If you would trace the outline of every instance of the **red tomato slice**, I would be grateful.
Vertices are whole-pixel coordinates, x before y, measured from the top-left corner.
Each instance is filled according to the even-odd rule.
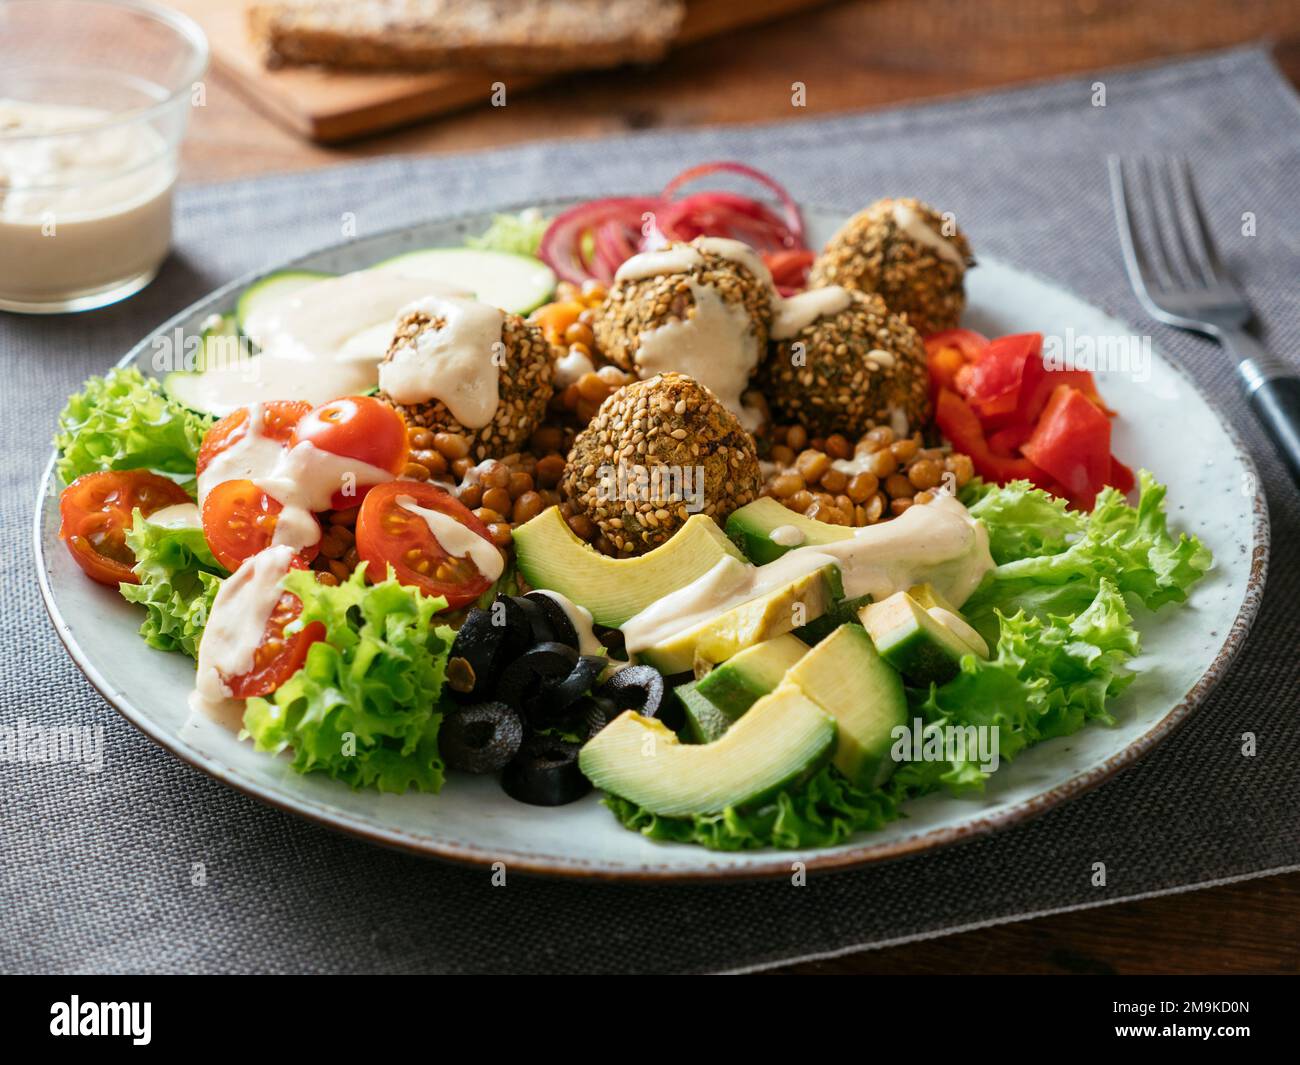
[[[420,507],[446,514],[491,544],[491,538],[486,526],[462,504],[447,493],[432,485],[413,481],[399,481],[376,486],[367,494],[361,506],[356,525],[356,547],[359,557],[368,564],[368,573],[372,580],[382,580],[390,565],[400,583],[415,587],[427,595],[445,597],[450,610],[472,603],[491,586],[492,580],[482,574],[470,557],[452,557],[441,545],[423,518],[398,505],[398,497],[409,497]]]
[[[164,507],[191,501],[189,495],[177,483],[145,470],[103,471],[84,475],[65,488],[60,498],[61,537],[76,562],[91,579],[114,587],[121,583],[140,583],[132,570],[135,559],[124,538],[133,521],[133,510],[137,508],[146,516]]]
[[[291,444],[306,441],[323,450],[380,468],[395,476],[402,472],[408,462],[409,446],[406,423],[400,414],[389,405],[373,397],[360,396],[337,399],[313,409],[299,421],[294,431]],[[335,509],[345,509],[357,505],[372,484],[359,485],[354,493],[335,493],[331,503]]]
[[[248,408],[240,408],[215,423],[206,433],[197,458],[197,472],[202,473],[216,455],[230,447],[244,436],[249,418]],[[295,424],[312,409],[306,401],[266,401],[262,405],[262,435],[287,445],[292,436]]]
[[[327,631],[322,623],[314,622],[287,638],[283,630],[301,615],[303,605],[298,597],[287,591],[282,594],[266,624],[261,641],[255,651],[253,665],[249,671],[234,677],[223,678],[233,697],[242,699],[269,695],[301,668],[311,644],[324,639]],[[304,568],[303,561],[295,556],[289,569]]]
[[[1074,504],[1082,509],[1091,509],[1097,493],[1106,483],[1111,473],[1110,441],[1111,429],[1109,419],[1083,392],[1068,385],[1060,385],[1053,392],[1030,438],[1022,447],[1023,454],[1035,465],[1059,481]]]
[[[968,455],[980,477],[999,483],[1020,479],[1028,480],[1041,487],[1046,485],[1050,479],[1028,459],[995,455],[985,437],[979,419],[969,405],[952,390],[941,389],[936,402],[935,421],[941,431],[957,450]]]
[[[283,505],[249,480],[231,480],[218,485],[205,497],[201,513],[204,535],[217,561],[233,573],[243,561],[272,545],[279,514],[283,509]],[[300,553],[308,563],[319,552],[319,541]]]

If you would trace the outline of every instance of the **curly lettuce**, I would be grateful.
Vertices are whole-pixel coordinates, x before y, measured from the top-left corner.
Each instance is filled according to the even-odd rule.
[[[530,208],[515,214],[495,214],[487,230],[482,235],[466,238],[466,245],[480,250],[497,251],[536,257],[539,251],[542,238],[550,222],[535,208]]]
[[[1165,491],[1144,470],[1136,508],[1112,489],[1102,493],[1090,515],[1069,510],[1062,501],[1023,482],[1002,486],[976,485],[965,497],[972,512],[986,524],[997,569],[963,609],[991,643],[991,658],[965,656],[959,674],[945,684],[906,691],[912,719],[920,719],[924,733],[947,726],[997,727],[999,761],[1010,760],[1035,743],[1076,732],[1091,722],[1114,724],[1109,704],[1134,680],[1127,663],[1140,649],[1140,639],[1126,603],[1126,594],[1152,608],[1181,599],[1211,565],[1211,554],[1196,538],[1170,534],[1162,507]],[[719,850],[823,847],[842,842],[858,831],[877,829],[896,817],[903,801],[942,789],[957,794],[981,790],[989,774],[972,753],[965,757],[903,762],[883,788],[868,790],[857,788],[830,766],[757,807],[686,818],[661,818],[620,797],[609,795],[604,801],[624,826],[656,840],[692,843]]]
[[[372,787],[382,792],[440,791],[445,768],[439,754],[438,733],[442,717],[437,705],[453,630],[433,623],[434,616],[447,605],[442,598],[427,597],[391,578],[368,586],[362,565],[344,584],[334,587],[319,584],[311,571],[291,571],[283,584],[303,601],[302,615],[287,631],[294,632],[316,622],[324,626],[325,638],[311,646],[303,666],[268,698],[249,698],[244,715],[244,735],[251,736],[257,749],[277,754],[292,747],[292,767],[301,773],[320,772],[357,788]]]
[[[215,560],[199,527],[161,525],[150,522],[137,509],[134,513],[133,527],[124,536],[136,559],[134,571],[141,583],[119,585],[121,593],[126,600],[145,607],[146,617],[139,631],[149,645],[162,650],[178,651],[197,659],[198,644],[225,571]]]
[[[55,444],[59,452],[57,472],[66,485],[84,474],[103,470],[148,469],[169,476],[192,488],[199,448],[212,419],[186,409],[166,396],[158,380],[145,377],[137,368],[115,368],[103,376],[87,379],[82,391],[70,397],[59,417]]]

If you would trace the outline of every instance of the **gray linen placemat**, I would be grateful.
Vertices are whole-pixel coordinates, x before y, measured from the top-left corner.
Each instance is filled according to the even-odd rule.
[[[1122,276],[1103,171],[1106,152],[1176,152],[1190,156],[1225,250],[1236,260],[1274,349],[1285,358],[1300,354],[1300,225],[1300,112],[1294,95],[1263,52],[1248,50],[1106,75],[1107,107],[1091,107],[1092,77],[926,107],[760,127],[661,133],[430,159],[394,159],[318,173],[185,189],[180,196],[177,252],[160,281],[123,307],[47,322],[0,315],[0,476],[5,504],[0,514],[0,723],[102,723],[107,748],[104,772],[0,763],[0,969],[71,971],[694,971],[753,967],[1300,866],[1300,616],[1300,505],[1237,394],[1229,365],[1210,344],[1155,327],[1156,342],[1177,357],[1228,412],[1259,459],[1274,520],[1272,575],[1255,631],[1227,682],[1171,741],[1103,787],[1033,822],[960,847],[855,872],[816,875],[801,889],[782,883],[656,887],[515,878],[494,889],[487,874],[381,850],[297,820],[230,791],[151,745],[102,702],[63,652],[39,602],[30,545],[31,506],[54,418],[66,394],[185,304],[239,273],[339,239],[341,215],[354,213],[360,233],[428,217],[535,198],[655,189],[685,164],[720,157],[741,158],[775,173],[806,201],[854,207],[884,194],[913,193],[955,212],[979,249],[1057,279],[1122,318],[1143,319]],[[1088,875],[1095,860],[1107,862],[1110,885],[1094,889]],[[1255,212],[1258,237],[1236,237],[1242,211]],[[1241,732],[1259,735],[1258,756],[1239,756]],[[207,884],[190,883],[200,861]]]

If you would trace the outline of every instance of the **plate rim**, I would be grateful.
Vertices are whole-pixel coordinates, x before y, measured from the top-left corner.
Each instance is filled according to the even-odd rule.
[[[267,805],[369,843],[477,869],[507,857],[510,869],[526,874],[568,879],[654,883],[764,880],[790,874],[789,859],[736,865],[714,864],[712,858],[695,868],[655,867],[504,853],[464,844],[420,839],[398,829],[358,822],[356,815],[331,810],[242,777],[214,758],[193,749],[137,711],[127,692],[110,692],[110,685],[73,637],[53,595],[42,543],[45,510],[56,478],[57,452],[54,448],[37,485],[32,531],[38,586],[54,630],[75,665],[109,706],[157,746],[213,779]],[[1144,733],[1094,768],[1004,809],[946,827],[897,840],[809,851],[798,859],[808,871],[844,870],[914,855],[973,840],[1032,819],[1096,787],[1143,757],[1179,729],[1228,673],[1256,620],[1266,583],[1271,542],[1267,500],[1257,466],[1231,420],[1177,360],[1161,352],[1163,360],[1194,390],[1218,421],[1239,460],[1254,480],[1251,558],[1244,598],[1208,668],[1178,701]],[[303,260],[400,235],[424,225],[447,225],[535,207],[558,207],[575,202],[567,199],[544,200],[464,211],[386,228],[363,236],[319,246],[269,266],[252,270],[206,293],[148,332],[114,364],[115,368],[132,364],[157,335],[165,334],[200,312],[198,308],[275,272],[292,268]],[[1063,292],[1112,319],[1125,320],[1041,273],[998,259],[992,259]],[[845,218],[853,211],[802,201],[801,210]]]

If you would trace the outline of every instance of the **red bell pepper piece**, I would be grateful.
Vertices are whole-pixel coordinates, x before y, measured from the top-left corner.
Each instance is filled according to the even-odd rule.
[[[1003,484],[1011,480],[1024,479],[1045,487],[1051,479],[1026,458],[997,455],[991,450],[978,417],[965,400],[949,389],[940,389],[935,406],[935,420],[942,433],[958,451],[968,455],[980,477]]]
[[[1075,507],[1090,509],[1097,493],[1111,477],[1110,423],[1107,417],[1080,389],[1067,385],[1058,385],[1052,392],[1031,437],[1021,448],[1024,457],[1061,483]]]
[[[1005,336],[992,340],[975,363],[965,385],[964,396],[987,424],[1005,425],[1015,420],[1026,376],[1041,368],[1042,334],[1032,333]]]

